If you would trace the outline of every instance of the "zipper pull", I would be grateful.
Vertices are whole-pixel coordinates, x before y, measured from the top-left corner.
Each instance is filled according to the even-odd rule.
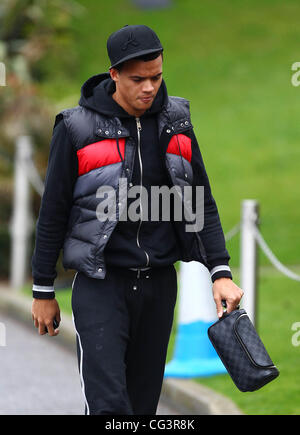
[[[137,127],[140,132],[142,129],[141,125],[140,118],[137,117],[136,120]]]

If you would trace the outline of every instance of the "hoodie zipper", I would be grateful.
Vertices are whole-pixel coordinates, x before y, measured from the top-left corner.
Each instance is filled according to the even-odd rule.
[[[141,155],[141,148],[140,144],[141,142],[140,133],[142,129],[141,125],[140,118],[136,117],[137,132],[138,142],[138,153],[140,168],[140,175],[141,173],[140,184],[141,188],[142,188],[142,183],[143,171]],[[142,203],[141,199],[142,189],[141,189],[140,200],[140,210],[141,216],[137,232],[136,240],[137,242],[137,246],[142,249],[140,245],[139,236],[140,230],[142,223]],[[146,265],[147,267],[149,264],[149,257],[148,253],[144,250],[145,255],[147,260]]]

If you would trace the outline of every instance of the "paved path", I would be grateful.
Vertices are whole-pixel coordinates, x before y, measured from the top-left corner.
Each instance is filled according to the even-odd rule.
[[[24,415],[34,414],[51,415],[55,414],[80,415],[84,413],[84,407],[78,372],[76,355],[55,342],[55,338],[48,336],[39,336],[35,328],[30,328],[0,312],[1,331],[5,326],[5,344],[2,336],[0,350],[0,415]],[[159,415],[176,414],[176,412],[161,402],[158,411]]]

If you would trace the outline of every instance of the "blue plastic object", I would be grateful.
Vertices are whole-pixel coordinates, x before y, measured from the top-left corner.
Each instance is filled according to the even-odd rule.
[[[228,373],[208,338],[207,330],[214,322],[195,321],[187,324],[179,324],[178,329],[175,346],[174,357],[165,367],[165,377],[180,377],[184,378],[197,377],[205,377],[214,375]]]

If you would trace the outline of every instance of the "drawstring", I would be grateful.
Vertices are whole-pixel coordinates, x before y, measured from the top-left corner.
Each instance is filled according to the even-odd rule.
[[[122,162],[123,168],[123,170],[124,172],[125,162],[122,155],[120,151],[119,143],[119,139],[117,135],[116,139],[118,152],[120,156]]]
[[[116,139],[118,152],[120,156],[122,163],[123,170],[122,173],[125,174],[125,164],[124,160],[120,151],[119,143],[119,139],[117,135]],[[117,195],[118,195],[121,193],[118,191]],[[119,196],[118,198],[118,204],[119,202]],[[119,182],[120,184],[120,179]]]

